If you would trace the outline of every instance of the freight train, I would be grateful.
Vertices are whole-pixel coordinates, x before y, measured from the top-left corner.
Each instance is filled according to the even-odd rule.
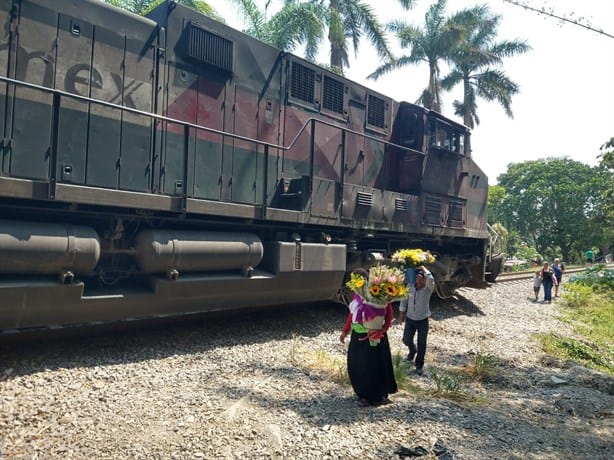
[[[430,251],[438,258],[432,268],[437,280],[437,294],[446,297],[462,286],[483,286],[485,277],[496,275],[488,250],[487,207],[488,179],[471,157],[468,128],[434,112],[408,102],[399,102],[290,53],[284,52],[169,0],[143,18],[97,0],[0,0],[0,236],[0,331],[6,331],[271,306],[278,307],[342,299],[344,281],[351,269],[387,260],[395,249],[417,247]]]

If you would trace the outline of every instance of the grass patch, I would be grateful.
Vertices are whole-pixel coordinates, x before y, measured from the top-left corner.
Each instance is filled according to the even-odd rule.
[[[347,370],[347,357],[337,355],[321,350],[310,350],[300,353],[293,346],[292,355],[292,363],[299,366],[299,360],[296,359],[297,354],[301,354],[300,365],[323,375],[338,384],[347,386],[351,386]],[[398,351],[392,354],[393,372],[399,389],[413,393],[417,393],[421,391],[419,387],[411,382],[408,378],[408,374],[410,367],[402,354]]]
[[[431,379],[432,379],[436,386],[434,393],[437,394],[449,396],[456,396],[462,393],[462,376],[446,371],[441,371],[436,368],[432,368],[429,370]]]
[[[539,336],[540,341],[545,351],[557,357],[570,360],[577,363],[609,374],[614,376],[614,290],[610,287],[611,271],[606,269],[602,275],[599,271],[594,271],[583,277],[565,284],[565,292],[562,298],[563,302],[559,308],[562,316],[562,320],[571,325],[579,338],[564,337],[554,333]]]
[[[473,379],[484,382],[491,380],[497,375],[500,362],[496,356],[488,353],[478,352],[473,358],[471,362],[465,367],[465,373]]]
[[[430,394],[439,398],[444,398],[458,403],[484,406],[490,404],[490,399],[482,395],[468,391],[464,386],[466,377],[462,371],[458,372],[453,372],[446,370],[442,370],[430,367],[428,371],[431,379],[435,385],[435,389],[430,391]]]
[[[393,371],[398,388],[405,391],[413,393],[418,393],[422,392],[419,386],[412,383],[408,376],[408,374],[413,367],[405,358],[406,354],[403,354],[401,351],[397,351],[392,354]]]
[[[350,385],[349,377],[347,371],[346,358],[335,355],[333,355],[322,350],[315,350],[306,352],[303,359],[304,366],[308,368],[319,372],[335,383],[343,385]]]

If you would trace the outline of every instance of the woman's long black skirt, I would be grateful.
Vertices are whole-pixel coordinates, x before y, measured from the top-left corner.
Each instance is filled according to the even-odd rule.
[[[387,335],[383,336],[377,346],[371,346],[366,333],[359,333],[352,331],[347,357],[348,373],[352,386],[357,396],[371,404],[378,404],[387,398],[389,394],[397,392],[397,386],[394,374],[390,348]]]

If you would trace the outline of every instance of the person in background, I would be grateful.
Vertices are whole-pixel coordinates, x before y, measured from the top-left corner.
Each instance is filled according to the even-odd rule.
[[[537,271],[536,271],[533,277],[533,287],[535,299],[536,302],[538,299],[539,293],[542,282],[541,277],[541,271],[539,270]]]
[[[347,368],[350,381],[355,393],[358,397],[361,406],[377,406],[390,403],[388,396],[398,391],[387,333],[394,316],[392,307],[389,302],[384,310],[383,327],[377,330],[366,328],[359,320],[361,309],[371,307],[356,293],[348,306],[349,311],[344,328],[340,336],[340,342],[345,343],[346,336],[351,332],[351,336],[347,354]],[[353,271],[368,280],[368,272],[362,268]]]
[[[542,283],[544,290],[544,301],[550,303],[552,299],[552,288],[556,282],[556,278],[553,271],[548,262],[544,262],[542,267],[541,274]]]
[[[424,265],[417,268],[415,284],[410,289],[408,300],[400,303],[399,310],[399,323],[405,323],[402,342],[409,348],[408,361],[415,363],[415,367],[417,375],[422,375],[425,358],[429,325],[429,317],[431,316],[430,305],[430,298],[434,289],[434,279],[432,274]],[[417,347],[414,341],[414,337],[417,332]]]
[[[589,248],[585,253],[586,262],[588,265],[592,265],[594,260],[594,254],[592,250],[592,249]]]
[[[555,258],[552,267],[556,279],[556,283],[554,285],[554,296],[558,298],[559,291],[560,285],[561,287],[562,277],[566,267],[561,263],[559,258]]]

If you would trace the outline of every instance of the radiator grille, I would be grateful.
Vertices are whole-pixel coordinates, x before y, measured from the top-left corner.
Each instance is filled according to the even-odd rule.
[[[190,23],[189,27],[188,42],[188,56],[199,61],[229,72],[233,72],[233,42],[220,36],[206,30],[196,23]]]
[[[314,103],[315,74],[315,71],[296,62],[292,62],[291,73],[291,84],[290,93],[291,97],[299,99],[310,103]]]
[[[423,223],[430,225],[441,225],[441,200],[437,198],[430,197],[425,199],[424,206],[424,212]]]
[[[385,119],[386,104],[384,100],[372,95],[368,95],[367,116],[367,122],[369,125],[384,129],[386,128]]]
[[[453,227],[460,228],[464,227],[465,222],[463,217],[464,215],[464,203],[459,201],[450,201],[449,207],[449,211],[448,226]]]
[[[324,77],[323,94],[323,108],[340,114],[344,114],[344,84],[341,82],[328,77]]]

